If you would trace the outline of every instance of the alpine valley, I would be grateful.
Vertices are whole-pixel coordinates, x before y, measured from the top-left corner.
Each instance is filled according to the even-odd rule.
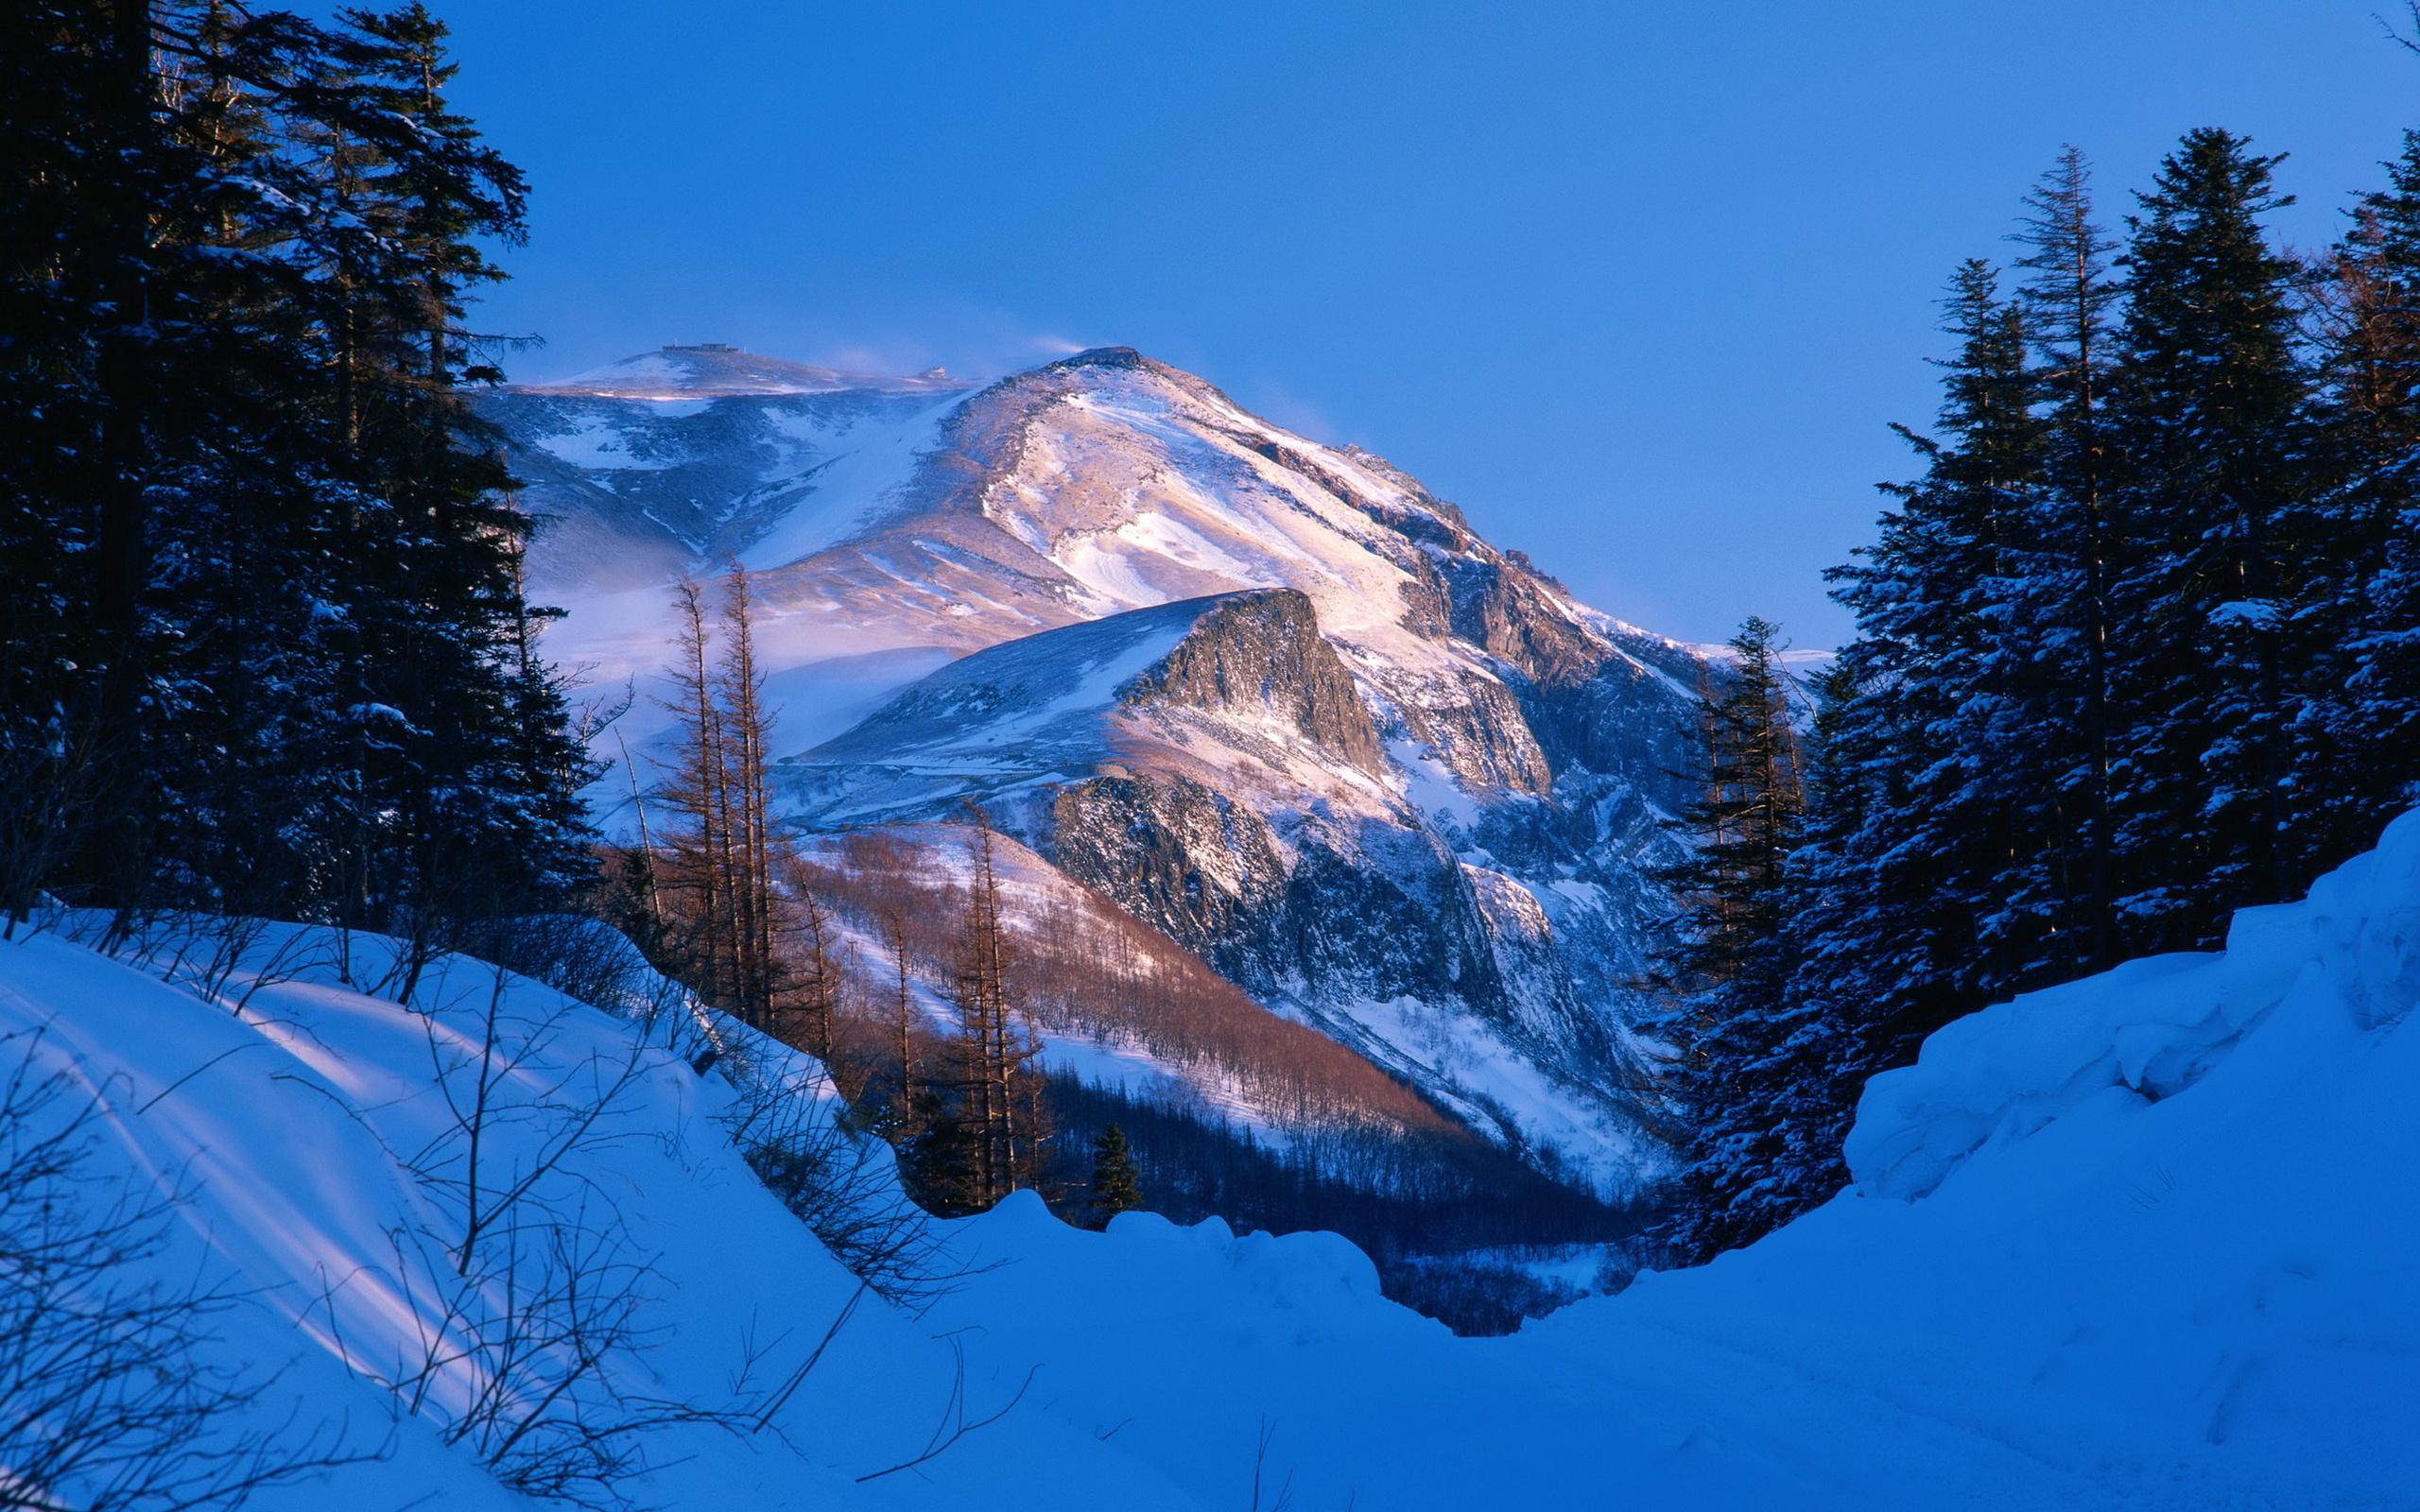
[[[999,829],[1013,928],[1037,951],[1046,929],[1123,933],[1155,964],[1130,983],[1130,1008],[1035,1009],[1056,1074],[1132,1101],[1182,1107],[1280,1150],[1339,1122],[1399,1129],[1439,1120],[1558,1180],[1619,1205],[1668,1168],[1666,1149],[1635,1099],[1642,973],[1671,902],[1651,873],[1683,852],[1664,822],[1685,802],[1687,719],[1707,654],[1586,608],[1523,556],[1482,541],[1457,508],[1369,452],[1320,445],[1250,414],[1206,382],[1124,348],[1093,349],[990,384],[843,373],[708,346],[669,347],[555,384],[501,388],[483,402],[541,528],[529,563],[536,594],[568,610],[549,649],[599,697],[630,704],[600,743],[614,769],[594,795],[608,825],[629,830],[665,756],[672,582],[748,569],[776,736],[778,810],[815,854],[854,949],[875,954],[870,914],[848,901],[869,866],[934,890],[962,874],[971,804]],[[1236,1012],[1324,1036],[1153,1034],[1140,1002],[1211,972]],[[1320,1104],[1273,1094],[1281,1070],[1341,1048],[1388,1074]]]

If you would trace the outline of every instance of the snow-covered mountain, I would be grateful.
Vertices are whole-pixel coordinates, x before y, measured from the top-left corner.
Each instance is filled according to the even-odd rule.
[[[1200,379],[1115,347],[1088,352],[977,388],[945,378],[870,379],[720,351],[672,348],[557,384],[500,392],[485,410],[510,440],[527,510],[552,519],[532,561],[541,589],[571,610],[556,655],[644,693],[665,652],[666,578],[738,560],[755,574],[772,700],[783,707],[784,800],[805,825],[943,818],[976,797],[1034,850],[1184,945],[1262,1001],[1364,1051],[1504,1140],[1621,1191],[1656,1163],[1621,1093],[1634,979],[1666,902],[1642,869],[1672,851],[1659,820],[1685,798],[1671,775],[1702,654],[1581,606],[1524,558],[1482,541],[1457,510],[1374,455],[1316,444],[1251,415]],[[624,734],[646,746],[645,703]]]

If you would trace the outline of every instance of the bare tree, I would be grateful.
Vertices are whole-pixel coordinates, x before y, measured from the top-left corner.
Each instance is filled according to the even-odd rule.
[[[667,853],[655,880],[659,894],[669,893],[678,905],[678,922],[668,926],[685,975],[701,994],[717,1005],[739,1011],[738,925],[734,888],[730,749],[715,662],[714,635],[700,585],[685,578],[676,586],[678,664],[671,675],[677,693],[666,705],[675,715],[681,736],[677,763],[655,797],[675,817],[665,835]]]
[[[772,815],[767,771],[771,713],[765,707],[754,640],[754,604],[749,575],[735,565],[722,581],[719,607],[710,619],[703,588],[686,579],[676,586],[680,662],[673,675],[677,696],[666,702],[681,729],[679,757],[654,797],[675,818],[663,832],[666,855],[647,871],[665,931],[665,964],[714,1005],[754,1028],[804,1036],[810,1049],[828,1050],[837,978],[824,933],[827,919],[799,881],[791,849]],[[805,965],[798,961],[800,936],[806,936]]]
[[[994,831],[985,813],[970,805],[970,881],[964,953],[954,995],[961,1027],[950,1047],[955,1131],[965,1153],[957,1201],[974,1211],[987,1210],[1014,1190],[1038,1184],[1049,1134],[1040,1078],[1032,1069],[1043,1046],[1027,1017],[1011,1000],[1009,972],[1011,947],[1002,919]]]
[[[655,1257],[632,1242],[624,1217],[584,1174],[592,1160],[636,1134],[630,1096],[652,1063],[645,1043],[620,1038],[581,1052],[572,1048],[574,1004],[535,1002],[497,965],[471,1014],[425,1014],[432,1085],[449,1113],[435,1137],[401,1159],[434,1202],[435,1216],[393,1231],[390,1284],[415,1303],[403,1343],[377,1349],[347,1333],[342,1294],[355,1278],[334,1280],[320,1297],[324,1334],[352,1371],[389,1390],[406,1410],[431,1420],[443,1439],[475,1453],[502,1483],[527,1494],[587,1508],[624,1508],[628,1483],[653,1468],[650,1447],[659,1429],[696,1422],[739,1431],[750,1417],[745,1399],[704,1404],[650,1395],[640,1353],[653,1340],[642,1318],[656,1283]],[[439,988],[474,964],[455,956]]]

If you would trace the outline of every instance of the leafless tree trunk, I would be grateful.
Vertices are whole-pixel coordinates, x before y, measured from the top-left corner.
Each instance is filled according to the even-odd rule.
[[[955,1049],[958,1117],[969,1136],[969,1202],[986,1210],[1012,1191],[1039,1180],[1045,1151],[1045,1109],[1032,1066],[1042,1047],[1028,1020],[1011,1001],[1009,983],[1010,945],[1002,919],[994,832],[983,811],[973,809],[970,843],[972,871],[965,952],[955,994],[961,1028]]]

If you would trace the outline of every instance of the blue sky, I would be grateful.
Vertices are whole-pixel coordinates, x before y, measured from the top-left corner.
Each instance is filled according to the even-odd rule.
[[[549,342],[513,363],[516,377],[554,376],[667,342],[727,341],[774,355],[890,370],[1008,371],[1085,345],[1125,344],[1202,374],[1280,423],[1385,454],[1604,610],[1684,639],[1718,639],[1749,611],[1782,620],[1801,645],[1834,644],[1848,627],[1820,575],[1872,534],[1876,482],[1910,471],[1887,421],[1928,419],[1938,286],[1959,257],[1999,254],[2019,196],[2066,141],[2094,156],[2111,219],[2181,131],[2221,124],[2292,155],[2280,177],[2303,201],[2277,218],[2288,239],[2317,246],[2420,112],[2420,61],[2382,40],[2383,0],[2144,0],[1459,3],[858,0],[437,0],[465,65],[457,98],[535,181],[534,234],[478,321]]]

